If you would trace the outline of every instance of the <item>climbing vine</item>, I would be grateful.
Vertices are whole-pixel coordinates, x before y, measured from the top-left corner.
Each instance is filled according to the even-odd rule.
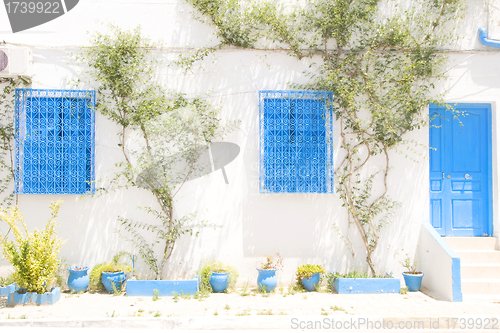
[[[20,77],[0,77],[0,85],[1,89],[0,94],[0,196],[2,196],[2,206],[11,206],[14,200],[17,205],[17,198],[15,198],[13,189],[14,173],[14,148],[15,132],[14,128],[15,108],[15,89],[31,85],[31,79],[26,77],[18,76]]]
[[[379,0],[307,0],[298,5],[265,1],[219,0],[185,0],[194,7],[195,17],[213,27],[219,43],[178,59],[181,65],[190,66],[201,60],[209,53],[227,47],[246,49],[285,50],[293,57],[300,59],[311,56],[316,62],[308,73],[310,82],[302,85],[296,84],[291,88],[332,91],[334,97],[331,106],[340,125],[342,160],[335,168],[336,189],[348,213],[349,223],[353,223],[361,236],[366,252],[366,259],[371,275],[377,275],[372,255],[379,244],[381,228],[389,222],[398,203],[388,196],[388,179],[391,166],[391,150],[404,142],[405,134],[426,125],[428,119],[423,110],[431,103],[441,103],[441,97],[434,92],[434,83],[441,78],[446,60],[440,49],[450,38],[451,31],[461,14],[462,1],[458,0],[383,1]]]
[[[177,240],[184,234],[194,234],[195,212],[180,217],[175,214],[175,198],[184,184],[206,166],[198,163],[201,155],[207,150],[210,143],[217,139],[221,139],[233,124],[222,124],[218,116],[219,111],[200,98],[189,99],[181,93],[167,92],[155,79],[156,62],[150,53],[154,43],[141,36],[139,29],[132,31],[124,31],[112,26],[109,34],[96,33],[91,39],[90,46],[83,48],[78,60],[88,64],[90,77],[98,83],[98,95],[97,110],[109,119],[121,127],[119,145],[125,161],[117,164],[118,170],[112,181],[114,188],[133,187],[148,190],[155,198],[159,208],[144,207],[159,223],[152,223],[119,218],[121,225],[132,236],[128,239],[135,244],[141,256],[153,271],[158,279],[163,275],[164,266],[171,255]],[[150,231],[154,236],[153,241],[149,241],[140,230]],[[159,242],[164,250],[158,256],[154,247]],[[102,188],[103,193],[110,190]]]

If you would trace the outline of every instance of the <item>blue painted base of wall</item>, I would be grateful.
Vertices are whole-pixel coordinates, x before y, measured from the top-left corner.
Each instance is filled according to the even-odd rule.
[[[400,293],[400,280],[393,278],[336,278],[332,285],[338,294],[361,294],[384,293]]]
[[[8,295],[8,303],[12,305],[19,304],[23,304],[32,303],[40,305],[45,305],[43,304],[51,305],[56,303],[60,298],[61,291],[59,287],[53,288],[51,292],[46,293],[42,294],[39,294],[35,292],[28,292],[21,294],[16,291]]]
[[[198,278],[190,280],[128,280],[126,286],[126,296],[153,296],[155,288],[159,291],[159,296],[174,296],[174,292],[180,295],[185,294],[189,294],[193,295],[199,291]]]
[[[17,289],[15,283],[12,284],[5,287],[0,287],[0,296],[7,296],[12,293]]]

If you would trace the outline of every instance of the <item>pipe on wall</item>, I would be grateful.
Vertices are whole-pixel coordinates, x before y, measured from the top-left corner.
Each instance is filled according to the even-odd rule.
[[[479,33],[479,39],[481,43],[482,44],[486,46],[491,47],[500,48],[500,41],[498,40],[487,39],[487,32],[485,28],[481,27],[478,29]]]

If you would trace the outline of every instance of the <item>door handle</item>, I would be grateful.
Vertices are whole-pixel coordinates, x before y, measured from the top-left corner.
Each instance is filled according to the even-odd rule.
[[[443,181],[445,177],[445,173],[443,172],[442,172],[442,177]]]

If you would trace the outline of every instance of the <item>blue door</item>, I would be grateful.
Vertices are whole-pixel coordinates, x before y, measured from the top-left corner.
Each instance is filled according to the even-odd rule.
[[[455,112],[447,111],[445,107],[430,104],[430,127],[429,131],[430,153],[430,213],[431,223],[442,236],[483,236],[492,234],[491,171],[491,104],[454,104]]]

